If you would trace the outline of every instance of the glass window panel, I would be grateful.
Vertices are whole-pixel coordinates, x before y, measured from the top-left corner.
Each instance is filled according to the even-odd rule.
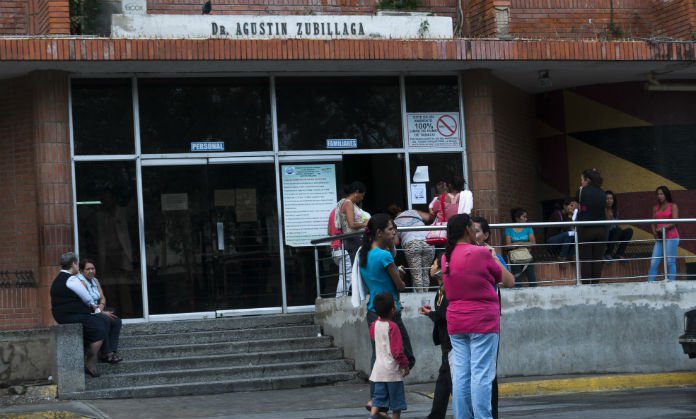
[[[402,208],[406,208],[405,167],[402,153],[395,153],[391,154],[371,154],[343,155],[343,162],[336,162],[337,189],[339,196],[346,184],[356,181],[362,181],[366,187],[366,192],[362,204],[362,208],[371,214],[386,212],[390,204],[396,204]],[[314,253],[313,247],[303,247],[299,248],[284,246],[287,299],[289,306],[306,305],[314,304],[317,293]],[[338,268],[331,259],[327,259],[327,246],[322,246],[321,251],[322,259],[319,267],[321,275],[327,275],[320,279],[321,294],[335,294],[337,288],[338,274]],[[325,219],[328,224],[328,211]]]
[[[244,164],[240,165],[183,166],[143,167],[144,210],[147,257],[149,306],[151,314],[164,314],[281,306],[282,302],[274,164]]]
[[[416,154],[410,153],[410,175],[413,184],[413,177],[418,166],[427,166],[429,173],[429,181],[426,188],[428,202],[430,202],[437,196],[436,185],[447,176],[457,175],[462,177],[463,171],[463,166],[462,153],[438,153]],[[428,211],[428,204],[414,204],[413,208],[425,211]]]
[[[390,148],[402,148],[402,136],[399,81],[397,77],[375,77],[347,78],[279,78],[276,82],[280,150],[314,150],[327,149],[327,139],[356,139],[358,149]]]
[[[77,217],[80,258],[89,258],[95,260],[98,279],[104,291],[107,301],[107,305],[115,308],[118,315],[123,318],[138,318],[143,316],[142,303],[141,280],[135,166],[133,161],[125,162],[75,162],[77,201]]]
[[[219,78],[207,78],[203,79],[139,79],[139,94],[142,153],[191,153],[191,142],[209,141],[224,142],[224,151],[229,152],[260,151],[272,150],[269,80],[260,78],[241,78],[237,79]]]
[[[131,79],[73,79],[71,83],[72,89],[72,109],[75,155],[134,154],[134,136],[131,85]]]
[[[459,104],[458,81],[457,76],[436,77],[432,76],[422,77],[405,77],[407,112],[459,112]]]

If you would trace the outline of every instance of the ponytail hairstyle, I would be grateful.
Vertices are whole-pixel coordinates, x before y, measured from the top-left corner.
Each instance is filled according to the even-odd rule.
[[[372,216],[369,220],[363,232],[361,243],[361,248],[359,254],[359,264],[361,267],[365,267],[367,263],[367,255],[372,246],[372,243],[375,241],[378,230],[384,230],[393,222],[388,214],[384,213],[379,213]]]
[[[449,264],[451,255],[455,248],[458,241],[465,237],[471,239],[468,228],[472,225],[471,217],[467,214],[457,214],[449,219],[447,225],[447,243],[445,251],[445,256],[446,264],[444,272],[449,274]]]

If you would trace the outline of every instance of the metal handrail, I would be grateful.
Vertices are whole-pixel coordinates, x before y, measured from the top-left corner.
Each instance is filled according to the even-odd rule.
[[[565,229],[569,231],[577,230],[578,227],[618,225],[674,224],[696,223],[696,218],[682,218],[680,219],[632,219],[585,221],[548,222],[508,223],[498,223],[489,225],[491,229],[530,227],[548,228],[553,227]],[[354,232],[333,236],[328,236],[312,240],[311,244],[315,246],[315,260],[317,272],[317,292],[320,296],[320,279],[328,277],[327,275],[319,275],[319,260],[318,247],[340,239],[343,246],[343,239],[352,238],[361,236],[363,232]],[[583,280],[580,273],[581,263],[600,262],[596,260],[580,260],[579,246],[585,242],[579,242],[578,235],[574,234],[574,240],[565,244],[575,246],[575,266],[577,285],[581,284]],[[439,226],[425,225],[422,226],[399,227],[398,232],[409,232],[443,230],[447,226]],[[668,279],[668,262],[667,251],[662,252],[664,278]],[[608,241],[593,242],[594,243],[618,243],[622,242],[635,243],[654,243],[655,240]],[[532,263],[532,265],[549,265],[570,263],[565,261],[555,262],[540,261]],[[497,245],[492,247],[499,248],[528,247],[530,245],[512,245]],[[539,243],[534,247],[562,246],[563,244]],[[616,279],[629,279],[644,278],[645,275],[636,276],[616,277]],[[662,238],[663,249],[666,249],[666,236],[664,228]],[[648,257],[632,258],[629,260],[653,260],[652,256]],[[347,279],[345,270],[342,279],[345,285]],[[676,256],[677,260],[689,257]],[[691,239],[682,237],[682,241],[687,241]],[[536,281],[540,283],[550,281]],[[341,245],[342,255],[344,249]]]
[[[507,223],[498,223],[488,224],[491,229],[530,227],[574,227],[595,226],[635,224],[673,224],[696,223],[696,218],[682,218],[680,219],[644,219],[584,221],[550,222]],[[316,239],[309,241],[313,245],[323,244],[342,239],[361,236],[363,232],[353,232],[334,236],[329,236]],[[422,226],[397,227],[399,232],[444,230],[447,229],[445,225],[426,225]]]

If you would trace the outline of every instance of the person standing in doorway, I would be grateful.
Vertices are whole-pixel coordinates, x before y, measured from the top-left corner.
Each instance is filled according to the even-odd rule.
[[[602,262],[605,249],[606,227],[601,225],[596,226],[583,226],[578,229],[578,238],[580,245],[581,272],[582,284],[597,284],[602,273]],[[593,168],[584,170],[580,177],[581,185],[577,193],[577,201],[579,206],[578,221],[598,221],[605,220],[606,195],[601,188],[603,181],[599,171]]]
[[[338,239],[331,242],[330,246],[333,261],[337,265],[339,269],[336,293],[336,298],[342,297],[348,295],[351,285],[352,263],[350,256],[344,247],[342,239]],[[338,205],[331,210],[329,216],[327,230],[329,236],[336,236],[344,233],[340,225],[336,225],[336,213],[338,209]],[[345,186],[342,200],[349,195],[347,191],[349,187]]]
[[[679,242],[679,233],[676,224],[670,223],[664,224],[660,223],[651,225],[652,233],[656,239],[652,255],[648,276],[648,281],[653,283],[657,274],[658,268],[662,260],[663,254],[667,259],[667,280],[672,281],[676,280],[676,259]],[[653,206],[652,219],[675,219],[679,218],[677,204],[673,202],[670,190],[665,186],[659,186],[656,190],[657,204]]]
[[[366,194],[366,186],[361,182],[357,181],[351,183],[345,191],[348,195],[337,203],[334,222],[337,228],[341,230],[344,234],[357,232],[361,232],[365,229],[367,222],[363,216],[363,212],[360,206]],[[350,261],[353,261],[361,240],[360,236],[344,239],[343,243],[343,247],[350,257]]]

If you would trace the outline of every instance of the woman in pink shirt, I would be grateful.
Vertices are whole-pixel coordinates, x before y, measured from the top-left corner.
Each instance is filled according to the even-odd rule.
[[[448,222],[447,229],[448,243],[442,261],[445,293],[449,301],[446,318],[452,346],[450,361],[452,380],[454,416],[458,419],[492,419],[491,404],[491,386],[496,370],[496,354],[499,337],[500,315],[500,306],[495,286],[500,283],[505,287],[514,287],[514,280],[511,275],[503,276],[503,268],[500,262],[488,248],[476,245],[472,221],[466,213],[453,216]]]
[[[672,281],[676,280],[676,259],[679,241],[679,234],[676,224],[671,223],[669,224],[655,224],[651,226],[652,232],[656,239],[648,274],[648,281],[653,283],[657,274],[658,268],[662,261],[663,254],[667,257],[667,270],[666,274],[667,280]],[[679,218],[677,204],[672,201],[671,192],[666,186],[659,186],[656,190],[657,203],[653,208],[653,219],[674,219]],[[663,247],[663,230],[665,234]]]

